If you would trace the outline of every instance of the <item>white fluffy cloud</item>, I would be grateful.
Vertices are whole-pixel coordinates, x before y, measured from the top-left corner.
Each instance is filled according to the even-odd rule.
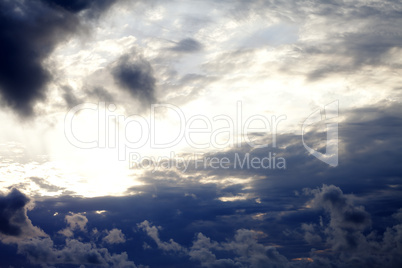
[[[113,229],[109,231],[106,231],[107,234],[108,235],[104,237],[103,240],[110,244],[116,244],[123,243],[126,241],[125,236],[122,232],[122,231],[116,228]]]

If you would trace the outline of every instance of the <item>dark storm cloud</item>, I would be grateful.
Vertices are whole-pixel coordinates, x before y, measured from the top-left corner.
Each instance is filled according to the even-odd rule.
[[[153,71],[152,67],[149,62],[139,55],[134,52],[132,53],[126,54],[120,57],[113,65],[111,72],[117,84],[118,85],[126,90],[134,97],[138,99],[143,105],[147,105],[155,102],[155,83],[156,81],[153,75]]]
[[[191,38],[187,38],[178,42],[175,46],[171,48],[171,50],[179,52],[187,53],[192,52],[196,52],[202,49],[202,44],[197,41],[197,40]]]
[[[106,9],[110,7],[117,0],[41,0],[45,3],[54,8],[61,8],[74,13],[82,12],[86,12],[86,15],[92,17],[97,16]]]
[[[40,236],[44,236],[44,233],[38,228],[33,226],[31,222],[27,216],[27,207],[26,207],[30,200],[23,194],[16,189],[12,189],[10,193],[5,196],[0,196],[0,240],[6,243],[15,241],[26,238]]]
[[[88,15],[93,16],[106,9],[114,1],[41,1],[37,0],[29,1],[10,1],[0,0],[0,91],[3,103],[22,116],[29,116],[34,114],[34,107],[36,102],[45,100],[47,83],[52,79],[52,74],[44,63],[45,60],[59,43],[78,31],[83,26],[75,12],[89,9]]]
[[[0,49],[1,57],[0,64],[0,87],[3,100],[8,106],[14,109],[20,114],[25,116],[33,114],[33,107],[36,101],[44,99],[45,95],[44,88],[46,84],[51,78],[49,71],[43,66],[43,61],[53,49],[62,35],[76,31],[78,24],[78,19],[61,10],[57,11],[43,5],[38,1],[21,2],[13,1],[0,1]]]
[[[0,232],[6,235],[17,236],[21,235],[22,231],[22,226],[27,220],[25,213],[25,206],[29,201],[29,199],[17,190],[13,189],[7,196],[0,196]]]

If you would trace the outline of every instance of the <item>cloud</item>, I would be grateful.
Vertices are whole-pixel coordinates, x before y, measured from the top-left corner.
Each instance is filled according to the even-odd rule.
[[[314,194],[314,198],[310,201],[309,205],[316,208],[323,208],[330,213],[331,219],[331,227],[335,228],[339,228],[351,230],[363,230],[369,226],[371,221],[369,215],[363,207],[358,207],[353,205],[351,198],[344,194],[340,188],[333,185],[323,185],[320,189],[310,190]]]
[[[224,263],[233,264],[233,261],[228,259],[221,260],[217,260],[216,255],[211,252],[211,249],[219,249],[221,248],[219,244],[215,241],[210,241],[212,240],[201,233],[197,233],[197,239],[194,241],[190,251],[189,250],[189,255],[192,260],[198,261],[204,266],[211,266],[214,264],[220,264]]]
[[[98,101],[110,102],[114,102],[114,98],[112,94],[104,88],[102,87],[94,87],[91,89],[86,89],[85,91],[88,95],[92,97],[96,97]]]
[[[383,263],[386,263],[390,267],[398,267],[402,265],[402,257],[400,253],[402,250],[402,224],[398,224],[392,227],[387,227],[387,228],[383,236],[382,243],[376,244],[378,243],[373,243],[374,249],[379,250],[379,254],[383,254],[385,255]]]
[[[305,241],[312,245],[321,243],[322,239],[320,235],[316,234],[315,233],[316,226],[313,224],[309,224],[303,223],[301,226],[302,230],[306,233],[304,233],[304,237]]]
[[[49,0],[45,1],[34,0],[30,1],[10,1],[0,0],[0,7],[0,92],[3,103],[21,116],[33,116],[36,103],[45,100],[47,83],[52,80],[52,73],[45,61],[58,44],[73,34],[78,33],[84,26],[76,13],[85,10],[87,17],[95,17],[108,8],[114,1],[53,1]]]
[[[389,67],[393,69],[400,69],[400,63],[392,59],[395,55],[399,54],[401,48],[402,34],[399,25],[402,21],[401,16],[402,4],[391,1],[387,1],[383,3],[355,1],[341,3],[336,1],[330,2],[318,1],[316,5],[304,8],[304,12],[298,12],[297,9],[292,9],[292,16],[297,17],[302,26],[302,36],[313,36],[318,33],[316,41],[306,40],[300,40],[297,45],[301,53],[301,58],[309,58],[310,63],[307,67],[307,77],[311,82],[339,74],[350,75],[365,67],[375,68],[380,67]],[[303,62],[299,62],[297,67],[305,68],[306,66]],[[312,20],[309,16],[313,14],[318,18]],[[300,1],[297,5],[305,5],[305,1]],[[325,31],[325,35],[318,34]],[[297,11],[300,15],[295,14]]]
[[[194,241],[189,254],[193,260],[200,262],[203,267],[287,267],[289,263],[287,258],[278,253],[275,247],[271,246],[266,246],[258,242],[258,232],[246,229],[238,229],[235,234],[234,237],[231,241],[219,243],[210,239],[201,233],[197,234],[197,240]],[[224,251],[234,253],[236,257],[232,258],[218,259],[213,251],[218,252],[223,252]]]
[[[58,37],[76,31],[78,26],[78,19],[62,10],[57,11],[45,6],[39,1],[20,2],[12,1],[0,1],[1,14],[0,12],[0,49],[1,53],[0,70],[0,88],[3,101],[10,107],[22,115],[31,115],[33,112],[33,107],[36,101],[45,99],[45,85],[51,78],[51,74],[43,65],[44,60],[54,48],[58,41]]]
[[[371,216],[362,206],[354,204],[362,202],[370,204],[362,194],[358,195],[345,194],[338,186],[327,185],[314,189],[305,189],[306,195],[292,196],[292,192],[288,193],[283,189],[277,189],[264,195],[260,194],[261,203],[244,200],[233,202],[220,202],[216,197],[231,192],[241,191],[242,187],[233,186],[222,188],[196,184],[191,186],[175,181],[173,188],[154,180],[150,188],[141,188],[143,194],[127,197],[102,197],[91,199],[64,197],[50,198],[38,202],[38,209],[32,211],[35,219],[42,218],[41,222],[49,229],[57,230],[58,223],[49,211],[56,209],[61,213],[66,210],[94,211],[104,209],[114,212],[101,215],[89,212],[84,216],[98,229],[104,229],[117,222],[129,222],[106,233],[113,241],[122,241],[121,237],[132,229],[130,222],[141,222],[136,226],[146,234],[145,239],[141,239],[141,233],[137,232],[135,239],[125,239],[125,247],[138,250],[141,262],[145,262],[151,266],[167,265],[172,262],[190,266],[199,265],[205,267],[274,267],[319,267],[323,266],[346,267],[349,262],[354,267],[369,267],[370,263],[387,267],[398,267],[401,259],[398,254],[401,248],[402,229],[400,223],[382,228],[371,229],[377,222],[397,221],[399,210],[395,210],[386,217]],[[49,239],[41,239],[19,240],[20,252],[26,255],[34,263],[60,264],[86,262],[113,266],[102,243],[113,245],[106,241],[105,236],[82,232],[79,240],[68,238],[65,245]],[[77,213],[69,213],[68,229],[85,230],[88,224],[77,224],[86,221]],[[158,249],[144,248],[144,242],[152,246],[148,237],[152,239]],[[265,213],[263,220],[252,218],[257,213]],[[157,197],[152,197],[150,189],[158,188]],[[82,251],[70,261],[70,254],[75,254],[75,249]],[[159,225],[151,224],[151,220],[143,220],[144,217],[149,217]],[[137,204],[128,208],[121,204]],[[188,196],[188,192],[194,193],[197,197]],[[291,230],[288,235],[284,234],[287,229]]]
[[[116,0],[100,0],[96,1],[92,0],[70,0],[72,1],[66,0],[41,0],[54,8],[61,8],[74,13],[85,12],[85,15],[91,17],[99,16],[100,13],[109,8],[112,4],[116,2]]]
[[[58,232],[58,233],[63,235],[67,237],[72,237],[74,234],[72,230],[68,228],[66,228],[61,230]]]
[[[395,213],[392,215],[393,217],[401,222],[402,222],[402,208],[400,209]]]
[[[316,209],[324,209],[329,215],[329,223],[327,224],[321,222],[319,227],[312,224],[303,224],[302,228],[305,232],[305,240],[310,243],[320,247],[321,237],[325,240],[325,245],[330,247],[331,253],[324,257],[313,251],[311,256],[313,260],[322,261],[327,258],[327,262],[337,266],[344,266],[349,263],[355,267],[399,267],[402,263],[402,258],[399,253],[402,248],[402,225],[398,224],[392,227],[387,227],[381,238],[375,231],[368,233],[363,232],[370,227],[371,223],[370,215],[363,207],[354,205],[353,204],[354,195],[345,195],[339,187],[332,185],[323,185],[321,188],[312,190],[310,189],[305,189],[306,194],[313,194],[314,198],[307,203],[307,206]]]
[[[104,267],[136,267],[134,262],[128,260],[128,256],[126,252],[115,254],[110,253],[107,248],[101,248],[93,243],[87,243],[72,239],[67,239],[64,246],[56,245],[50,237],[37,227],[33,226],[26,213],[29,202],[28,198],[16,189],[13,189],[7,196],[0,196],[0,240],[4,243],[13,243],[18,245],[18,253],[26,256],[31,264],[37,264],[46,267],[57,264],[94,265],[98,265]],[[65,217],[68,226],[65,230],[71,231],[78,229],[84,232],[88,219],[80,213],[73,213]],[[124,240],[124,236],[121,231],[113,228],[105,238],[110,243],[120,243]]]
[[[111,72],[116,83],[118,85],[129,92],[133,97],[138,99],[143,106],[156,102],[155,95],[155,83],[156,81],[153,75],[153,70],[151,65],[143,57],[133,52],[124,55],[119,58],[112,66]]]
[[[71,108],[81,103],[82,101],[78,98],[75,95],[72,88],[69,86],[63,86],[62,89],[64,92],[62,96],[64,99],[68,107]]]
[[[32,264],[38,264],[47,267],[47,265],[64,264],[87,265],[95,265],[103,267],[136,267],[134,262],[128,260],[128,256],[126,252],[119,254],[112,254],[105,248],[99,248],[95,245],[91,243],[85,243],[72,239],[67,239],[66,244],[63,248],[57,249],[50,238],[43,239],[33,239],[22,242],[18,244],[18,253],[26,255]]]
[[[196,40],[191,38],[185,38],[187,39],[183,39],[177,43],[174,47],[171,48],[171,50],[179,52],[187,53],[192,52],[196,52],[201,50],[203,45]]]
[[[56,192],[64,190],[65,188],[54,185],[47,182],[42,178],[34,177],[30,177],[31,182],[32,181],[40,187],[40,188],[45,190],[49,192]]]
[[[314,194],[314,198],[309,203],[309,205],[315,208],[322,208],[330,214],[330,222],[328,232],[330,235],[327,240],[327,243],[331,245],[333,251],[349,251],[354,250],[365,245],[365,240],[362,234],[362,232],[370,226],[371,222],[370,216],[363,207],[358,207],[353,205],[351,198],[343,194],[342,190],[340,188],[333,185],[328,186],[323,184],[322,188],[310,191]]]
[[[311,2],[302,0],[290,2],[260,1],[236,1],[230,8],[226,9],[226,16],[239,26],[235,34],[231,33],[225,36],[225,45],[234,50],[226,49],[217,54],[216,60],[204,64],[206,73],[210,73],[226,75],[232,72],[236,73],[236,78],[240,80],[241,74],[249,69],[253,69],[253,77],[272,75],[277,80],[280,76],[284,75],[295,81],[299,78],[305,79],[307,83],[320,82],[324,79],[329,78],[360,76],[367,79],[366,71],[372,71],[379,68],[374,78],[369,79],[383,81],[395,76],[392,70],[401,68],[400,60],[402,33],[399,26],[402,20],[401,13],[402,7],[401,3],[393,1],[378,2],[352,1],[345,2],[335,1],[319,1]],[[281,41],[283,32],[286,39],[290,38],[289,45],[282,44],[264,57],[266,61],[261,71],[257,69],[259,57],[268,45],[272,50],[273,44],[269,39],[275,42]],[[257,24],[243,32],[244,27],[261,19],[261,25]],[[264,40],[264,33],[278,26],[278,30],[268,34],[268,40]],[[288,26],[294,27],[297,35],[286,33]],[[239,38],[249,44],[246,48],[240,46]],[[387,82],[398,84],[399,78],[394,80]],[[279,59],[272,61],[268,58],[272,56]],[[360,88],[362,83],[357,83],[355,87]],[[256,35],[249,33],[257,29]],[[354,84],[353,80],[348,82],[349,85]],[[280,72],[275,74],[275,68]],[[266,68],[271,69],[267,74]],[[383,90],[385,83],[381,83]]]
[[[137,179],[144,183],[131,188],[135,196],[86,198],[62,196],[36,200],[37,207],[31,212],[34,217],[33,222],[42,224],[56,233],[65,218],[52,217],[55,211],[62,215],[74,216],[69,211],[81,212],[86,211],[85,217],[99,230],[108,230],[116,223],[123,223],[117,227],[127,236],[135,223],[141,223],[140,227],[147,235],[146,239],[126,239],[125,245],[112,245],[118,247],[136,248],[145,255],[139,260],[155,267],[173,260],[190,265],[199,262],[208,268],[209,263],[240,263],[245,266],[260,260],[276,260],[269,247],[274,247],[281,256],[286,256],[292,265],[304,263],[302,258],[311,258],[313,262],[308,262],[309,266],[332,265],[342,267],[351,261],[356,267],[384,263],[384,267],[398,267],[401,229],[396,222],[399,214],[401,186],[398,178],[402,172],[399,165],[401,137],[394,133],[399,133],[401,117],[400,106],[382,103],[353,110],[344,110],[345,119],[339,124],[340,154],[340,167],[331,168],[308,154],[303,147],[300,135],[278,135],[277,144],[282,146],[276,150],[286,158],[288,169],[282,171],[276,170],[246,169],[240,170],[204,169],[192,170],[182,173],[177,170],[161,170]],[[266,156],[267,149],[253,149],[244,147],[213,154],[208,156],[232,156],[234,152],[251,153],[250,157]],[[220,202],[220,197],[249,195],[253,198],[231,202]],[[241,253],[241,243],[249,243],[255,252],[247,256]],[[305,191],[311,195],[294,195],[295,190],[299,192],[305,187],[315,188],[325,180],[327,186]],[[75,228],[71,233],[79,232],[80,237],[94,237],[72,223]],[[254,246],[246,238],[252,234],[256,236],[255,240],[264,247]],[[200,241],[200,245],[192,249],[192,236],[196,242],[201,232]],[[114,213],[95,214],[99,210],[106,210]],[[248,230],[252,233],[243,232],[236,237],[237,230]],[[144,242],[154,248],[143,250]],[[268,238],[259,237],[259,232],[267,233]],[[102,236],[95,242],[102,242]],[[159,252],[158,259],[153,258]]]
[[[210,19],[209,25],[190,29],[183,19],[183,9],[156,4],[154,9],[139,3],[132,15],[131,10],[116,10],[118,15],[94,26],[97,37],[89,42],[68,42],[51,60],[61,60],[66,72],[72,75],[61,79],[64,86],[69,81],[74,89],[61,87],[59,92],[69,106],[73,106],[83,98],[132,102],[131,96],[146,104],[164,98],[177,104],[200,98],[215,107],[212,111],[194,101],[188,107],[214,113],[224,94],[226,103],[237,96],[257,109],[275,109],[274,101],[298,110],[303,104],[295,98],[321,100],[344,95],[340,100],[343,121],[339,122],[339,167],[331,168],[308,154],[302,145],[300,135],[278,134],[278,148],[252,149],[246,146],[211,153],[206,155],[234,158],[234,154],[266,157],[271,149],[287,160],[287,170],[247,169],[214,169],[162,170],[139,178],[134,170],[132,174],[136,184],[124,194],[131,196],[88,198],[67,195],[38,198],[36,209],[28,213],[33,223],[43,228],[56,239],[25,235],[24,231],[35,228],[27,217],[28,201],[18,198],[7,201],[10,207],[1,207],[0,238],[15,238],[21,253],[26,255],[32,263],[55,266],[88,264],[110,266],[129,260],[126,253],[113,255],[113,250],[126,248],[154,266],[238,266],[242,267],[287,266],[368,267],[372,266],[399,267],[402,233],[400,223],[401,187],[401,110],[397,100],[399,93],[388,95],[389,84],[398,85],[400,38],[396,25],[400,25],[400,4],[396,2],[339,1],[323,2],[236,1],[229,8],[225,2],[213,4],[214,13],[203,12],[212,2],[196,8],[201,18]],[[32,18],[33,24],[42,17],[50,23],[43,26],[43,42],[36,37],[37,31],[24,31],[35,36],[30,39],[17,37],[21,31],[33,26],[14,27],[17,40],[24,41],[28,50],[40,55],[28,57],[19,50],[10,54],[27,58],[27,65],[17,71],[29,70],[30,62],[45,74],[35,76],[40,82],[35,94],[18,104],[11,97],[7,100],[3,84],[13,76],[0,77],[0,85],[4,103],[18,111],[27,106],[25,114],[32,114],[38,101],[45,100],[47,84],[52,80],[54,68],[45,63],[53,48],[81,29],[86,19],[96,17],[106,1],[44,1],[3,1],[0,9],[2,21],[13,14],[18,18]],[[383,103],[346,111],[352,97],[360,100],[356,105],[386,96],[395,104]],[[345,76],[351,72],[382,82],[371,86],[382,90],[377,93],[359,82],[357,76]],[[298,33],[286,42],[279,41],[286,21]],[[96,69],[93,77],[99,87],[89,86],[87,93],[80,77]],[[329,79],[315,88],[306,89],[306,83],[342,74],[337,83]],[[135,52],[115,57],[133,45],[133,41],[144,48],[144,57]],[[33,188],[57,189],[41,180],[27,180]],[[313,134],[308,142],[321,145],[325,142],[325,132]],[[307,192],[311,195],[293,195],[305,187],[318,187]],[[177,38],[177,29],[195,38]],[[131,239],[133,225],[142,230]],[[173,47],[167,48],[165,40],[177,40]],[[59,24],[71,18],[71,28]],[[95,235],[85,230],[107,230]],[[281,66],[287,71],[284,75],[276,72]],[[259,106],[254,101],[259,98],[266,104]],[[7,251],[0,250],[1,259],[12,249]],[[0,25],[2,39],[6,28]],[[28,81],[22,74],[20,84]],[[110,85],[114,80],[120,89]],[[141,245],[152,245],[144,251]],[[96,214],[104,209],[109,213]],[[384,79],[392,72],[392,79]],[[42,15],[28,16],[29,12]],[[57,18],[46,14],[59,14]],[[151,19],[142,22],[143,16]],[[201,54],[189,54],[203,50]]]
[[[227,242],[220,242],[212,241],[202,233],[198,233],[191,247],[187,249],[170,239],[169,243],[160,240],[157,227],[151,225],[147,220],[137,225],[141,228],[157,243],[158,247],[164,251],[182,252],[187,253],[191,260],[201,263],[201,267],[285,267],[289,264],[287,258],[279,254],[274,246],[266,246],[262,244],[258,243],[258,239],[259,233],[252,230],[242,229],[237,230],[233,239]],[[230,253],[231,258],[217,258],[215,253],[221,253],[223,252]]]
[[[115,228],[107,232],[107,236],[104,237],[103,240],[110,244],[116,244],[123,243],[126,241],[125,236],[122,232],[121,230]]]
[[[73,236],[75,230],[79,230],[85,232],[86,232],[86,225],[88,221],[88,220],[85,216],[79,213],[75,214],[76,213],[71,213],[71,215],[66,215],[65,218],[66,223],[67,221],[68,227],[64,229],[59,231],[59,233],[65,235],[66,237],[70,237]]]
[[[80,229],[81,231],[85,231],[86,223],[87,225],[88,220],[85,216],[79,213],[75,214],[73,213],[70,215],[66,215],[65,217],[66,221],[71,229]]]
[[[42,237],[47,235],[37,227],[33,226],[31,221],[27,216],[27,207],[30,201],[28,197],[27,197],[16,189],[12,189],[7,195],[0,195],[0,240],[5,243],[14,243],[24,239],[38,237]]]
[[[169,242],[164,242],[160,240],[158,227],[154,226],[149,222],[146,220],[137,225],[137,226],[147,233],[154,241],[161,250],[166,251],[170,251],[179,252],[184,250],[184,248],[173,240],[174,239],[170,239]]]
[[[286,267],[288,262],[287,258],[283,256],[278,252],[274,246],[266,246],[258,242],[257,238],[259,234],[253,230],[241,229],[236,231],[233,241],[227,243],[223,243],[224,250],[230,250],[236,253],[240,257],[237,260],[248,265],[245,266],[256,267]]]

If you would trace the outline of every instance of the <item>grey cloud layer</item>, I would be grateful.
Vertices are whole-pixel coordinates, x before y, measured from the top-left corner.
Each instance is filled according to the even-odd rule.
[[[402,259],[400,255],[402,243],[402,222],[387,227],[384,231],[371,229],[371,216],[362,205],[354,205],[357,196],[346,194],[338,187],[333,185],[325,185],[314,189],[306,188],[303,195],[290,198],[299,204],[299,209],[280,209],[284,217],[275,219],[281,226],[279,234],[272,218],[263,221],[255,219],[251,224],[251,215],[243,214],[240,222],[234,218],[224,219],[240,212],[233,211],[227,214],[214,213],[210,215],[214,220],[208,223],[208,212],[201,209],[208,202],[213,202],[206,194],[211,190],[200,193],[195,197],[172,198],[176,193],[167,198],[170,202],[168,211],[180,207],[185,217],[166,217],[162,214],[167,209],[161,206],[157,214],[149,215],[149,210],[156,210],[155,198],[148,199],[142,196],[142,205],[134,209],[136,216],[125,209],[120,211],[115,209],[102,216],[102,221],[92,221],[96,214],[88,212],[86,217],[79,213],[67,214],[65,217],[74,234],[60,243],[60,239],[37,236],[12,241],[18,246],[18,253],[26,256],[30,263],[44,266],[49,265],[83,264],[88,266],[115,267],[136,267],[130,258],[160,267],[169,266],[169,262],[179,267],[191,266],[198,267],[331,267],[399,267],[402,263]],[[54,200],[56,206],[52,205],[51,200],[45,201],[47,209],[63,210],[64,202],[68,209],[78,210],[80,206],[89,212],[88,205],[93,208],[106,208],[105,204],[120,206],[128,201],[120,198],[110,199],[80,200],[77,207],[62,199]],[[93,226],[109,225],[119,219],[124,219],[124,224],[119,224],[127,231],[115,228],[109,231],[99,232]],[[198,210],[204,224],[200,224],[187,213],[194,209]],[[115,253],[114,245],[129,244],[128,252]],[[253,207],[241,201],[229,206],[238,209],[242,207],[250,211]],[[285,249],[297,245],[304,251],[293,252]],[[217,202],[215,209],[225,210],[225,204]],[[160,188],[162,197],[171,190]],[[399,219],[400,210],[396,210],[392,217]],[[271,209],[265,208],[257,211],[268,213]],[[185,198],[189,204],[187,210],[183,205]],[[153,218],[152,222],[146,219],[141,222],[141,218]],[[299,244],[305,239],[309,244]],[[278,241],[276,237],[278,234],[283,237]],[[163,226],[153,225],[155,221]],[[135,204],[135,199],[129,202]],[[6,236],[16,236],[10,233]],[[219,229],[226,230],[220,233]],[[3,243],[6,237],[2,236]],[[195,202],[189,202],[192,198]]]

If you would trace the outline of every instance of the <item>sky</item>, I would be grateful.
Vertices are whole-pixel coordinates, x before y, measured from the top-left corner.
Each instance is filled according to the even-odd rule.
[[[402,2],[389,0],[383,1],[359,0],[235,1],[23,0],[0,0],[0,175],[0,268],[33,267],[290,267],[402,267],[402,30]]]

